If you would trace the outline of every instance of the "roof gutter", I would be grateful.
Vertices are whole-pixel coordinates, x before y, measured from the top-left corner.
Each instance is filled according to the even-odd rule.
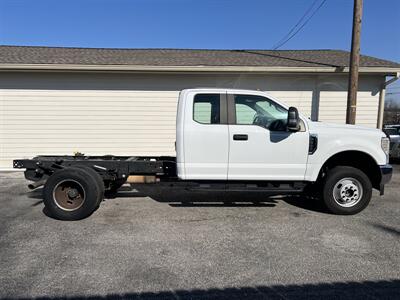
[[[40,71],[83,72],[89,72],[93,71],[97,72],[101,71],[114,72],[197,72],[219,72],[224,73],[228,72],[275,73],[347,73],[350,69],[347,67],[274,67],[250,66],[156,66],[134,65],[87,65],[65,64],[0,64],[0,71]],[[395,76],[400,70],[399,68],[375,67],[359,67],[359,73],[381,74],[385,74],[389,76]]]

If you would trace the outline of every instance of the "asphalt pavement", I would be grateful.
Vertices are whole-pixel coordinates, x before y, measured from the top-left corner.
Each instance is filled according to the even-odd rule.
[[[116,196],[105,200],[94,214],[85,220],[70,222],[55,220],[46,215],[41,198],[41,190],[29,191],[22,172],[0,173],[0,299],[150,299],[277,299],[348,298],[355,299],[400,298],[400,166],[396,165],[394,177],[381,198],[375,190],[370,206],[360,214],[352,216],[337,216],[326,213],[319,202],[298,197],[267,197],[260,193],[193,193],[151,188],[136,190],[126,184]]]

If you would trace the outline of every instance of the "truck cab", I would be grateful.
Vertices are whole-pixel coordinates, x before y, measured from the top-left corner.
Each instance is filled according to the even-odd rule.
[[[306,118],[299,116],[299,126],[288,131],[287,125],[288,113],[288,107],[262,92],[241,90],[201,89],[183,90],[180,94],[177,117],[177,168],[179,178],[186,180],[200,179],[213,180],[304,180],[307,165],[309,145],[309,130]]]
[[[176,147],[177,175],[182,180],[214,180],[260,182],[290,182],[307,183],[309,186],[326,182],[328,176],[345,170],[344,174],[361,172],[363,179],[367,178],[370,186],[383,192],[384,184],[389,181],[392,169],[388,162],[389,141],[381,130],[352,125],[328,124],[312,121],[298,113],[297,109],[286,105],[265,92],[249,90],[204,88],[183,90],[180,94],[177,117],[177,136]],[[365,195],[371,188],[363,187],[362,180],[350,176],[346,180],[338,179],[336,189],[331,194],[335,195],[338,203],[343,202],[341,207],[350,210],[349,200],[356,204],[361,192]],[[341,194],[349,195],[344,201]]]

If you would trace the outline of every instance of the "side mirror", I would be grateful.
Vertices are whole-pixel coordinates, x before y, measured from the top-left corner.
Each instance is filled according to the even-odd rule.
[[[297,108],[293,107],[290,107],[288,111],[287,125],[287,129],[290,131],[299,131],[300,129],[300,123],[299,114]]]

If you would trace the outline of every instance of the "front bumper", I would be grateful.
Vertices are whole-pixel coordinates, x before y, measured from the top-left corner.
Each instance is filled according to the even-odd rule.
[[[383,195],[384,193],[384,188],[385,184],[389,182],[391,180],[393,172],[393,169],[391,165],[387,164],[388,165],[383,165],[379,166],[380,168],[381,177],[380,184],[380,195]]]

